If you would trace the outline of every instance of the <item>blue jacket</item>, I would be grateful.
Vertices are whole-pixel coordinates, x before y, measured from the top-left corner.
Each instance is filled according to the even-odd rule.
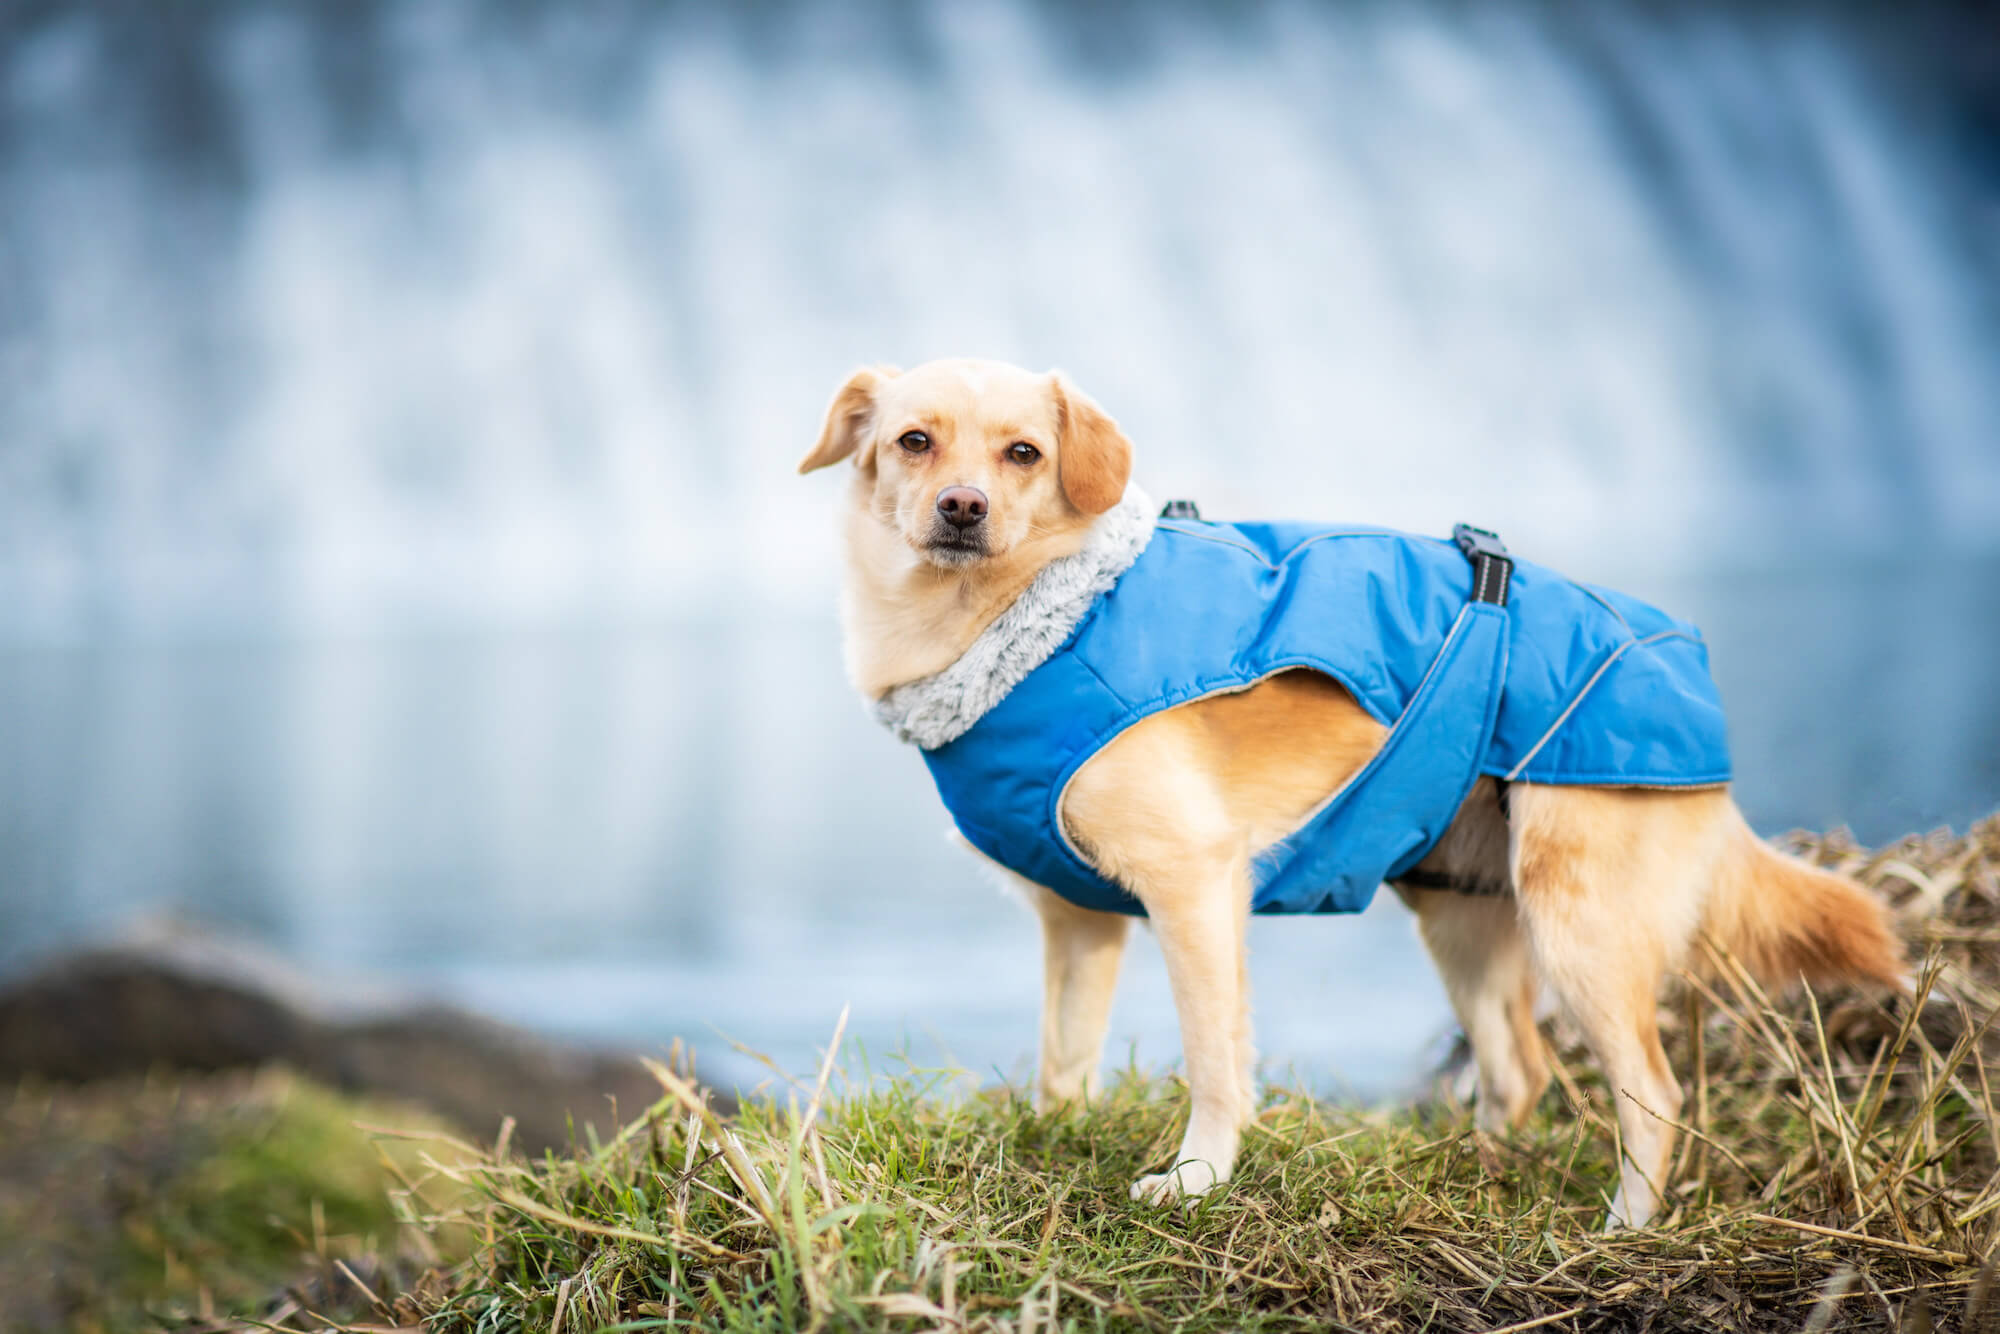
[[[939,791],[963,836],[987,856],[1087,909],[1141,913],[1137,900],[1088,866],[1061,829],[1060,804],[1071,777],[1112,738],[1147,716],[1191,699],[1240,689],[1286,668],[1309,667],[1335,678],[1389,733],[1379,754],[1291,837],[1258,858],[1253,906],[1259,913],[1350,912],[1364,908],[1380,883],[1410,869],[1438,842],[1479,774],[1536,783],[1684,787],[1717,786],[1731,777],[1723,717],[1699,631],[1648,605],[1517,560],[1505,606],[1473,599],[1473,567],[1453,542],[1370,528],[1162,520],[1138,560],[1098,599],[1067,641],[959,738],[924,753]]]

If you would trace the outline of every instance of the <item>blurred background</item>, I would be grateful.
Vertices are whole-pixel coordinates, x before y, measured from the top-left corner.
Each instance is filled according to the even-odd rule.
[[[1974,819],[2000,803],[2000,56],[1990,9],[1800,5],[823,3],[42,3],[0,2],[0,979],[162,911],[249,935],[319,974],[377,977],[549,1032],[642,1050],[684,1033],[722,1083],[758,1076],[730,1039],[804,1069],[846,1001],[869,1052],[1025,1077],[1039,996],[1037,930],[954,849],[920,762],[868,722],[838,663],[833,478],[792,476],[834,386],[854,364],[970,354],[1067,369],[1129,428],[1151,493],[1197,498],[1209,516],[1353,519],[1440,533],[1461,518],[1497,529],[1519,554],[1656,601],[1704,625],[1733,724],[1742,802],[1761,831],[1850,824],[1865,840]],[[1388,897],[1362,918],[1258,923],[1253,942],[1264,1051],[1317,1088],[1377,1095],[1411,1080],[1449,1016],[1401,909]],[[1162,970],[1149,942],[1135,949],[1114,1024],[1113,1058],[1164,1064],[1178,1052]]]

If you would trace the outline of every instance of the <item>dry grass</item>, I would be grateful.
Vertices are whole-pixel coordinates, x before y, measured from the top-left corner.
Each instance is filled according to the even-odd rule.
[[[1960,839],[1941,834],[1869,853],[1840,838],[1794,838],[1794,847],[1877,888],[1896,905],[1923,965],[1920,1004],[1888,1008],[1847,996],[1767,998],[1745,979],[1691,989],[1671,1004],[1670,1042],[1688,1090],[1687,1127],[1660,1225],[1642,1232],[1599,1232],[1615,1169],[1606,1095],[1559,1030],[1562,1076],[1531,1126],[1506,1141],[1475,1133],[1465,1109],[1445,1096],[1393,1114],[1330,1106],[1297,1094],[1274,1094],[1249,1137],[1238,1176],[1190,1213],[1132,1205],[1125,1186],[1170,1157],[1185,1113],[1175,1084],[1127,1074],[1089,1111],[1044,1118],[1009,1088],[950,1098],[920,1076],[848,1090],[830,1070],[723,1123],[675,1072],[659,1070],[665,1097],[615,1141],[569,1158],[448,1169],[482,1193],[477,1255],[394,1312],[451,1334],[628,1329],[1691,1330],[1968,1329],[2000,1324],[1989,1257],[2000,1234],[2000,1129],[1993,1120],[1992,1018],[2000,1007],[2000,817]]]

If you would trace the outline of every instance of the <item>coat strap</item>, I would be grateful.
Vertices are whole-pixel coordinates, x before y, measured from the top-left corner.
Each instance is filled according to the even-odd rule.
[[[1382,883],[1415,866],[1442,837],[1477,778],[1494,730],[1506,672],[1509,614],[1491,601],[1471,601],[1463,608],[1423,680],[1372,760],[1308,819],[1297,835],[1264,854],[1274,860],[1296,851],[1257,886],[1252,904],[1260,912],[1359,911]]]
[[[1513,561],[1501,539],[1491,531],[1460,523],[1454,526],[1453,539],[1474,567],[1473,601],[1489,603],[1503,607],[1507,604]]]

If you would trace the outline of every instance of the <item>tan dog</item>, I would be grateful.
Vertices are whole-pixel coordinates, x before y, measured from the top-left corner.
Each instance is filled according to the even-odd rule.
[[[1497,898],[1401,886],[1476,1056],[1479,1126],[1494,1131],[1523,1121],[1551,1077],[1533,1017],[1539,980],[1580,1027],[1616,1095],[1624,1155],[1611,1224],[1643,1225],[1657,1210],[1682,1097],[1657,1035],[1657,991],[1705,931],[1764,980],[1906,985],[1900,949],[1882,904],[1855,885],[1780,854],[1754,836],[1726,792],[1513,785],[1506,817],[1484,778],[1421,869],[1507,887]],[[1131,444],[1108,415],[1059,373],[1039,375],[998,363],[943,360],[910,371],[860,370],[839,389],[802,473],[850,459],[844,615],[849,676],[870,699],[951,665],[1050,561],[1078,550],[1095,519],[1119,501],[1130,473]],[[1329,677],[1296,669],[1150,716],[1122,733],[1079,770],[1060,809],[1065,831],[1100,872],[1143,903],[1164,953],[1179,1017],[1193,1110],[1174,1165],[1133,1185],[1133,1197],[1157,1201],[1197,1195],[1229,1176],[1255,1097],[1245,945],[1253,856],[1291,833],[1374,754],[1387,731]],[[1038,1095],[1045,1105],[1092,1094],[1129,918],[1086,910],[1024,880],[1045,931],[1045,990]]]

